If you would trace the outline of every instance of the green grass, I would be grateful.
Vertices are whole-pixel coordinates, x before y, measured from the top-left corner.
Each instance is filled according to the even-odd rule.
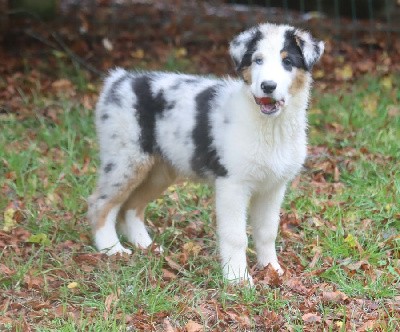
[[[107,258],[97,255],[90,243],[90,231],[86,216],[86,199],[94,186],[98,161],[92,111],[84,108],[74,99],[63,97],[44,97],[37,93],[23,96],[26,104],[32,107],[32,115],[21,119],[12,114],[1,114],[0,149],[0,211],[5,211],[10,202],[19,202],[22,215],[15,226],[30,232],[14,234],[16,246],[6,245],[0,253],[0,262],[14,272],[0,277],[3,302],[7,300],[8,305],[0,307],[0,316],[20,312],[13,320],[0,326],[4,330],[23,331],[28,323],[43,331],[128,331],[132,328],[163,330],[166,320],[183,329],[189,320],[200,322],[208,330],[263,331],[262,320],[273,312],[283,321],[277,327],[301,331],[308,325],[301,317],[312,310],[321,317],[323,323],[314,323],[316,329],[354,331],[366,318],[351,314],[351,308],[358,310],[372,301],[377,326],[389,331],[398,330],[398,313],[386,305],[399,295],[400,210],[398,200],[400,193],[399,163],[400,117],[389,114],[390,105],[399,105],[400,93],[381,86],[379,79],[369,78],[352,85],[351,91],[336,93],[316,93],[310,115],[310,139],[312,155],[298,185],[289,190],[285,201],[283,219],[295,212],[297,222],[289,222],[293,235],[282,233],[277,243],[281,260],[294,277],[307,289],[314,289],[311,296],[295,291],[284,282],[279,287],[258,285],[254,288],[235,288],[223,282],[219,265],[215,233],[215,217],[212,198],[213,190],[207,186],[187,183],[172,187],[158,200],[149,204],[146,213],[156,242],[165,248],[164,256],[148,251],[135,250],[131,258]],[[350,300],[334,303],[321,300],[323,290],[344,292]],[[26,243],[29,234],[47,234],[50,245]],[[377,104],[377,110],[366,113],[364,109],[370,97]],[[251,267],[256,261],[251,246],[249,252]],[[173,260],[178,267],[171,265],[163,256]],[[340,176],[335,175],[329,165],[338,170]],[[80,76],[79,89],[86,84]],[[68,288],[75,281],[76,287]]]

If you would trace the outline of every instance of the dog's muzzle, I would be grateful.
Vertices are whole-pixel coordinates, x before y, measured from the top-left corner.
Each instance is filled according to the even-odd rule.
[[[278,112],[284,105],[284,100],[276,100],[270,97],[263,97],[259,98],[254,96],[255,101],[260,107],[261,112],[264,114],[271,115]]]

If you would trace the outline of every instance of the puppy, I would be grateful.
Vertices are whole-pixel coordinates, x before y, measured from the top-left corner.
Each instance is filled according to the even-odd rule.
[[[307,32],[285,25],[262,24],[241,33],[231,41],[229,50],[240,79],[217,79],[199,76],[160,72],[142,72],[119,69],[112,71],[106,80],[96,108],[96,122],[100,151],[100,166],[96,190],[89,200],[89,215],[93,228],[95,246],[106,254],[132,253],[121,245],[118,234],[123,234],[133,245],[147,248],[152,242],[144,223],[144,213],[147,203],[156,198],[169,186],[180,178],[189,178],[215,184],[217,231],[223,274],[228,281],[253,283],[246,264],[246,250],[247,246],[246,223],[248,214],[252,228],[258,263],[261,267],[271,264],[279,273],[283,272],[278,262],[275,245],[279,222],[279,213],[287,185],[301,169],[306,156],[307,124],[306,112],[312,79],[311,70],[323,53],[324,43],[316,40]]]

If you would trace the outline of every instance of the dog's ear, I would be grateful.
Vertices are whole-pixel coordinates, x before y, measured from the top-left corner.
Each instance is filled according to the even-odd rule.
[[[322,55],[324,51],[324,42],[320,41],[313,38],[310,33],[297,29],[294,33],[296,43],[301,50],[302,54],[303,54],[304,62],[308,70],[311,70],[315,63],[319,60]]]
[[[251,59],[256,47],[257,43],[262,37],[262,32],[257,28],[252,28],[241,33],[232,40],[230,44],[229,51],[235,65],[235,67],[238,73],[241,73],[243,69],[251,65]]]

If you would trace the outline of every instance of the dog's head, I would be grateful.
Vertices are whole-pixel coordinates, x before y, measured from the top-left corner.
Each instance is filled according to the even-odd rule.
[[[302,93],[308,96],[308,91],[311,80],[311,69],[321,56],[324,50],[323,42],[315,40],[309,33],[286,25],[263,24],[243,32],[233,39],[230,45],[230,53],[239,75],[249,87],[255,101],[260,107],[261,112],[269,115],[276,114],[297,94]]]

